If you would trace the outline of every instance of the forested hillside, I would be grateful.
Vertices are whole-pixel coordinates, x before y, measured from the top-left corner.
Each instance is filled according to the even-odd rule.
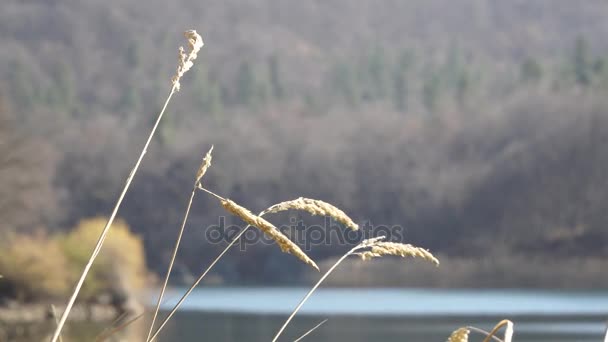
[[[381,1],[323,0],[305,1],[111,0],[3,0],[0,6],[1,187],[5,193],[0,203],[4,231],[64,230],[86,217],[107,215],[169,87],[184,29],[196,28],[206,41],[193,70],[187,73],[119,215],[144,239],[149,267],[156,270],[165,269],[198,163],[211,144],[215,144],[213,165],[206,177],[207,187],[255,210],[298,196],[318,198],[336,204],[360,222],[405,226],[406,239],[451,258],[508,257],[559,259],[608,257],[608,148],[608,40],[607,3],[601,0],[505,1]],[[281,251],[273,246],[249,246],[247,259],[234,251],[217,266],[217,275],[226,282],[297,282],[302,271],[286,258],[273,258]],[[224,247],[207,241],[204,228],[216,224],[223,212],[214,199],[197,196],[177,268],[185,275],[197,272]],[[309,255],[320,258],[337,255],[347,246],[316,246]],[[303,216],[305,222],[320,222]]]

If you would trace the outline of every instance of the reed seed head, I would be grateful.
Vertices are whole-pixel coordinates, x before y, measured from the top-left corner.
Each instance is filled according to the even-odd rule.
[[[203,159],[201,164],[197,172],[196,179],[196,184],[199,184],[201,180],[211,165],[212,157],[212,152],[214,147],[213,144]]]
[[[277,229],[273,224],[262,218],[253,214],[247,209],[228,199],[226,199],[221,201],[222,206],[229,212],[239,217],[248,224],[256,227],[262,231],[276,242],[283,252],[292,254],[307,264],[318,270],[319,269],[315,262],[310,258],[294,243]]]
[[[194,30],[189,30],[184,32],[184,35],[188,41],[188,52],[186,53],[184,48],[180,46],[178,50],[178,65],[176,73],[172,79],[172,83],[174,86],[176,91],[180,91],[180,80],[183,75],[193,66],[193,61],[197,58],[197,54],[200,50],[204,44],[201,36]]]
[[[376,239],[375,241],[366,240],[362,243],[369,242],[363,246],[370,249],[367,251],[356,253],[364,260],[369,260],[373,258],[389,255],[405,257],[417,257],[431,262],[438,266],[440,262],[430,252],[422,248],[414,246],[410,244],[405,244],[393,242],[379,241],[382,239]]]
[[[466,328],[459,328],[452,333],[448,339],[447,342],[468,342],[468,336],[470,332],[470,330]]]
[[[350,228],[355,231],[359,228],[357,224],[355,224],[353,220],[341,210],[330,204],[320,200],[310,199],[301,197],[294,200],[287,201],[276,204],[265,210],[262,214],[273,213],[290,210],[299,210],[307,212],[314,216],[317,215],[330,217]]]

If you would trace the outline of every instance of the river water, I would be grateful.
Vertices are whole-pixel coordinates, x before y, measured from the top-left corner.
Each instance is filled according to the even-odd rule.
[[[302,308],[300,312],[288,327],[281,341],[292,341],[324,319],[329,320],[306,339],[312,341],[410,341],[414,342],[445,341],[451,332],[458,327],[470,325],[487,330],[503,318],[511,319],[515,324],[514,341],[522,342],[535,341],[602,341],[608,315],[608,291],[490,290],[373,289],[319,289]],[[274,334],[307,291],[307,288],[202,288],[194,291],[161,335],[159,341],[270,341]],[[170,300],[163,305],[163,309],[168,309],[183,290],[174,288],[165,295]],[[470,341],[482,340],[481,335],[471,335]]]

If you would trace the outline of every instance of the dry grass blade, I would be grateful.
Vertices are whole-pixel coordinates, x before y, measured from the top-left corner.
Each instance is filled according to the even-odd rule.
[[[327,319],[325,319],[312,328],[295,340],[294,341],[294,342],[298,342],[302,340],[303,338],[307,336],[313,332],[329,320]]]
[[[225,199],[221,201],[223,207],[229,212],[239,217],[248,224],[256,227],[261,230],[278,244],[282,251],[288,253],[292,254],[307,264],[318,270],[319,269],[315,262],[306,255],[299,247],[283,234],[271,223],[259,216],[254,215],[247,209],[228,199]]]
[[[182,48],[180,48],[180,62],[177,69],[177,73],[172,79],[173,85],[161,109],[138,158],[126,181],[124,186],[117,200],[110,216],[102,231],[94,249],[72,293],[51,340],[51,342],[56,342],[66,321],[87,276],[96,258],[99,253],[107,235],[136,173],[151,142],[170,101],[175,92],[178,91],[180,86],[179,81],[185,72],[191,68],[198,52],[203,45],[202,38],[193,30],[185,31],[185,35],[188,40],[191,50],[189,54],[185,55]]]
[[[125,322],[100,335],[95,341],[100,342],[104,341],[114,334],[124,329],[130,325],[144,316],[144,313],[142,313]]]
[[[500,322],[490,331],[488,335],[483,341],[484,342],[489,342],[491,337],[492,337],[505,325],[505,329],[504,342],[511,342],[512,340],[512,336],[514,331],[513,327],[513,323],[509,320],[504,319]]]
[[[470,332],[470,330],[466,328],[463,327],[456,330],[451,334],[447,341],[448,342],[468,342],[468,336]]]
[[[117,324],[127,316],[129,315],[129,312],[125,311],[119,315],[105,328],[96,336],[95,341],[97,341],[102,337],[106,335],[110,330],[114,328],[116,324]]]
[[[466,328],[470,330],[472,332],[476,332],[485,336],[490,336],[491,339],[497,342],[504,342],[503,340],[493,335],[490,335],[490,332],[484,330],[473,326],[467,326]]]
[[[214,146],[212,145],[211,147],[203,159],[203,160],[197,172],[196,178],[196,182],[194,183],[198,184],[201,180],[211,165],[212,157],[212,153]]]
[[[439,266],[439,260],[433,256],[430,252],[422,248],[413,246],[409,244],[405,244],[392,242],[377,242],[369,246],[370,250],[356,254],[364,260],[368,260],[376,257],[380,257],[388,255],[407,257],[417,257],[431,262]]]
[[[297,199],[283,202],[276,204],[270,207],[263,212],[264,214],[271,213],[276,213],[289,210],[298,210],[307,212],[314,216],[315,215],[331,217],[337,221],[354,230],[358,230],[359,228],[357,224],[355,224],[353,220],[340,209],[328,203],[318,200],[301,197]]]

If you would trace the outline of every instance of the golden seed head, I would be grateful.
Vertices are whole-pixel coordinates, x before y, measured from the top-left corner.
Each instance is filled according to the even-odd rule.
[[[213,144],[203,159],[201,164],[197,172],[196,178],[196,182],[194,183],[198,184],[207,171],[208,169],[211,165],[212,157],[212,152],[214,147]]]
[[[315,262],[304,253],[299,247],[283,234],[271,223],[259,216],[254,215],[247,209],[228,199],[226,199],[221,201],[222,206],[229,212],[239,217],[248,224],[256,227],[262,231],[276,242],[283,252],[292,254],[307,264],[318,270],[319,269]]]
[[[272,206],[264,211],[263,214],[272,213],[276,213],[289,210],[299,210],[307,212],[314,216],[317,215],[331,217],[337,221],[354,230],[358,230],[358,225],[347,215],[343,211],[328,203],[318,200],[301,197],[293,200],[282,202]]]
[[[184,32],[184,35],[188,41],[188,46],[189,50],[187,54],[184,49],[181,45],[178,50],[178,65],[176,73],[172,78],[172,82],[175,88],[178,92],[180,89],[180,80],[183,75],[193,66],[193,61],[197,58],[197,54],[200,50],[204,44],[201,36],[194,30],[189,30]]]
[[[431,262],[438,266],[439,264],[439,260],[433,256],[430,252],[422,248],[407,244],[392,242],[380,241],[382,239],[380,238],[366,240],[362,243],[363,247],[369,248],[368,251],[357,253],[363,260],[369,260],[373,258],[380,257],[388,255],[406,257],[417,257]]]
[[[459,328],[452,333],[448,339],[447,342],[468,342],[468,336],[470,332],[470,330],[466,328]]]

